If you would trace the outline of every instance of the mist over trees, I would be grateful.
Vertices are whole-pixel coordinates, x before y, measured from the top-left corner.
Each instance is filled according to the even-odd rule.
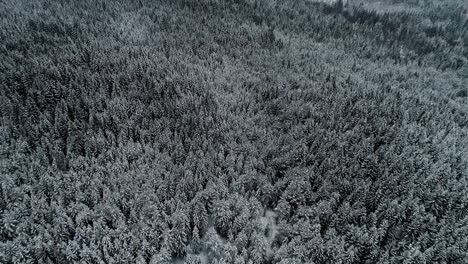
[[[0,263],[231,263],[235,264],[354,263],[468,263],[468,12],[461,1],[388,1],[377,6],[369,1],[337,1],[333,4],[301,0],[198,0],[151,1],[95,0],[69,1],[43,0],[5,0],[0,2]]]

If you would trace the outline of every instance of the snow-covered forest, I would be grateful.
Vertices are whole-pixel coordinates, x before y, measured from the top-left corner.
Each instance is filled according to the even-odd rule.
[[[325,263],[468,263],[468,12],[462,1],[409,0],[325,2],[305,0],[79,0],[0,0],[0,263],[199,263],[268,264]]]

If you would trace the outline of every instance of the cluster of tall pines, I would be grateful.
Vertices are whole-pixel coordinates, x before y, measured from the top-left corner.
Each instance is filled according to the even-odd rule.
[[[394,8],[380,9],[349,1],[332,4],[303,0],[79,0],[0,0],[0,263],[183,263],[276,264],[315,263],[468,263],[468,11],[454,1],[407,1],[408,9]],[[395,0],[386,2],[389,8],[402,2]]]

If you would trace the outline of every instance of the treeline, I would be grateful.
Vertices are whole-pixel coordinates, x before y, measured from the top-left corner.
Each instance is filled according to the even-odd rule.
[[[373,12],[362,6],[327,5],[305,1],[102,1],[20,1],[0,2],[1,23],[0,34],[0,143],[0,263],[387,263],[465,263],[468,259],[467,174],[468,130],[466,81],[468,77],[466,10],[449,5],[443,9],[427,4],[419,14]]]

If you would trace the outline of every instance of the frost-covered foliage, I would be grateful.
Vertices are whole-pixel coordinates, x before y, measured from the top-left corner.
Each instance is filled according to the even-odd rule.
[[[382,12],[341,0],[332,5],[304,0],[269,1],[265,0],[182,0],[164,1],[84,0],[80,1],[28,0],[5,0],[0,2],[0,263],[406,263],[468,263],[468,32],[467,11],[448,2],[443,8],[421,0],[410,4],[420,12]]]

